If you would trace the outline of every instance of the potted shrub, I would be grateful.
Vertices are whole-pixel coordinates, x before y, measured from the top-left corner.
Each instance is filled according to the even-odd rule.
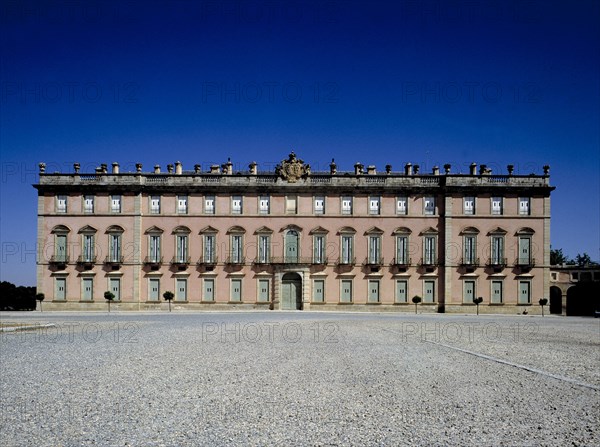
[[[174,296],[174,294],[170,291],[165,291],[163,295],[164,299],[168,302],[169,306],[169,312],[171,312],[171,301],[173,300]]]
[[[542,309],[542,318],[544,315],[544,307],[548,302],[549,301],[545,298],[543,298],[539,300],[539,303]]]
[[[421,301],[422,300],[420,296],[416,295],[412,298],[412,301],[415,305],[415,314],[417,314],[417,307],[418,305]]]
[[[483,298],[481,297],[474,298],[476,297],[473,298],[473,303],[476,304],[477,310],[477,315],[479,315],[479,304],[483,302]]]
[[[40,310],[42,313],[42,302],[45,298],[45,297],[44,293],[37,293],[35,296],[36,302],[37,300],[40,304]]]

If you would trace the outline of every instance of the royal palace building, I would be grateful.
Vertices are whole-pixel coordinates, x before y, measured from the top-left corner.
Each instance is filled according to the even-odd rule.
[[[121,172],[117,162],[84,174],[76,163],[72,173],[49,173],[41,162],[38,189],[38,234],[37,287],[46,297],[45,309],[105,309],[104,292],[111,291],[115,297],[113,308],[125,310],[157,310],[165,306],[163,292],[172,291],[174,309],[222,310],[229,309],[414,311],[412,298],[419,295],[421,312],[472,312],[473,300],[481,296],[480,313],[539,313],[538,299],[549,296],[550,200],[549,168],[544,166],[542,175],[516,175],[510,164],[506,174],[493,173],[484,165],[471,164],[468,174],[453,173],[450,165],[424,173],[408,162],[400,172],[355,164],[352,172],[340,172],[333,160],[327,172],[312,172],[309,166],[292,153],[272,171],[260,172],[256,163],[237,173],[232,162],[186,171],[179,162],[167,166],[167,173],[155,166],[153,172],[144,172],[140,163],[133,172]]]

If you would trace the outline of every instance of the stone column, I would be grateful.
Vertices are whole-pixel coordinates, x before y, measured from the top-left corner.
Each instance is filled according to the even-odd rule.
[[[443,298],[445,307],[452,303],[452,273],[453,268],[451,265],[451,260],[446,246],[448,242],[452,240],[452,196],[446,193],[443,218],[444,220],[444,270],[443,274],[444,294]]]

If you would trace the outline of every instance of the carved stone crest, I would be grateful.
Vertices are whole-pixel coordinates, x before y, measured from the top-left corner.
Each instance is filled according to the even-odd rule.
[[[301,178],[310,175],[310,165],[303,162],[303,160],[297,158],[293,150],[289,155],[288,159],[281,162],[277,167],[276,171],[278,175],[285,179],[290,183],[295,183]]]

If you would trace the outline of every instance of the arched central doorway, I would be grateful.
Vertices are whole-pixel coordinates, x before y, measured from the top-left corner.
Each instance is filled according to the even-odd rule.
[[[283,275],[282,280],[282,307],[281,305],[282,310],[302,310],[302,277],[297,273],[290,272]]]

